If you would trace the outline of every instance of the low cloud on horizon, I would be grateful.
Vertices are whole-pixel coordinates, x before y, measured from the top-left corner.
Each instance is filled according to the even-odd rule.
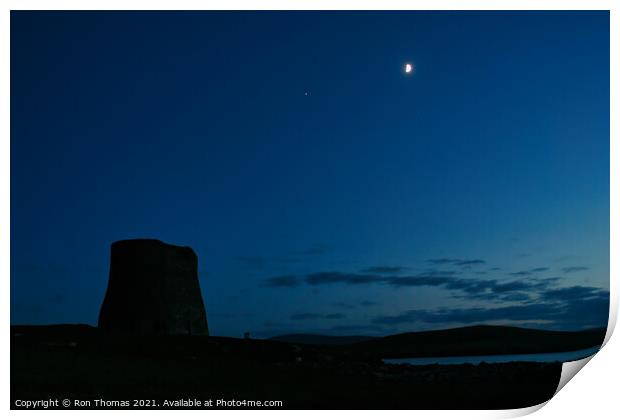
[[[432,287],[451,292],[451,297],[471,302],[471,308],[422,310],[413,309],[394,314],[375,315],[370,322],[376,325],[397,326],[416,323],[449,325],[455,323],[488,323],[505,322],[509,324],[536,323],[558,329],[580,329],[606,325],[609,305],[609,291],[601,287],[579,286],[559,287],[560,276],[537,277],[537,275],[550,271],[550,267],[539,267],[508,273],[513,279],[492,279],[458,275],[454,270],[428,271],[417,274],[403,274],[407,269],[402,266],[372,266],[356,272],[325,271],[299,275],[285,275],[268,278],[264,286],[275,288],[299,287],[303,285],[315,287],[325,287],[336,284],[341,284],[359,287],[366,285],[382,285],[395,288],[412,287]],[[427,260],[434,264],[449,264],[455,266],[469,264],[483,264],[483,260],[444,259]],[[334,314],[302,313],[292,315],[290,320],[315,319],[337,319]],[[356,304],[340,301],[335,305],[347,310],[354,310],[360,306],[376,306],[376,301],[366,301]],[[561,267],[563,273],[572,273],[587,270],[586,266]]]

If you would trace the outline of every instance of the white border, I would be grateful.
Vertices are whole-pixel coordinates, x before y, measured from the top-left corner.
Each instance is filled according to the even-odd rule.
[[[370,418],[378,415],[410,420],[412,416],[426,418],[499,418],[520,416],[547,406],[534,415],[540,418],[582,418],[586,415],[598,419],[614,418],[617,414],[615,381],[619,363],[613,355],[618,353],[617,339],[608,342],[616,322],[618,309],[617,284],[619,269],[616,256],[620,254],[618,182],[619,171],[616,165],[620,164],[616,121],[618,98],[617,74],[618,70],[618,3],[610,0],[476,0],[472,1],[458,0],[360,0],[356,1],[346,0],[238,0],[216,1],[180,0],[173,1],[119,0],[100,1],[56,0],[6,0],[1,3],[0,26],[1,39],[0,44],[0,70],[3,80],[0,107],[0,196],[2,200],[0,207],[0,275],[3,280],[5,305],[2,312],[2,409],[8,411],[10,390],[9,382],[10,266],[10,116],[10,10],[251,10],[256,9],[279,10],[524,10],[611,10],[611,94],[610,98],[611,126],[610,166],[611,174],[610,209],[610,278],[611,299],[610,322],[605,347],[579,375],[579,379],[572,381],[547,404],[527,409],[500,411],[359,411],[353,412],[291,411],[227,411],[209,412],[199,411],[183,412],[184,416],[203,419],[207,416],[229,419],[247,415],[260,418],[289,418],[314,419],[318,416],[352,416]],[[53,418],[81,418],[86,413],[74,411],[10,411],[10,417],[28,418],[43,415]],[[169,411],[156,411],[145,413],[130,411],[110,412],[94,411],[87,413],[89,417],[106,418],[112,415],[126,417],[141,415],[165,418],[177,414]]]
[[[229,0],[225,1],[203,0],[178,0],[174,1],[164,0],[112,0],[108,1],[94,0],[81,1],[77,0],[6,0],[3,5],[8,5],[8,10],[195,10],[613,10],[614,1],[608,0],[475,0],[468,1],[454,0],[292,0]]]

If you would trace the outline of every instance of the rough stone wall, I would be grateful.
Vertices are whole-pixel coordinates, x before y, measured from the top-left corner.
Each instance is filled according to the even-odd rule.
[[[197,257],[192,248],[170,245],[158,240],[149,239],[120,240],[112,244],[108,287],[100,312],[98,326],[102,331],[139,335],[208,335],[208,325],[197,273]]]

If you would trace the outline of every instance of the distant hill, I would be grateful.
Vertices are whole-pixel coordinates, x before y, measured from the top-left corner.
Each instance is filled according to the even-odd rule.
[[[562,352],[578,350],[601,345],[606,333],[605,329],[595,329],[580,331],[553,331],[500,326],[474,326],[459,328],[398,334],[353,344],[352,349],[373,354],[383,358],[456,356],[463,355],[516,354]]]
[[[322,352],[373,359],[419,357],[546,353],[573,351],[602,345],[606,329],[594,329],[579,331],[554,331],[502,326],[473,326],[460,328],[406,333],[382,337],[362,336],[340,336],[305,334],[292,334],[276,336],[268,340],[251,340],[257,347],[260,343],[261,352],[265,354],[278,354],[286,349],[288,344],[296,344],[311,352]],[[11,337],[28,340],[34,338],[53,341],[96,340],[100,334],[97,328],[86,325],[65,325],[11,326]],[[193,347],[198,347],[216,342],[230,347],[231,351],[246,341],[227,337],[215,337],[199,339],[192,336]],[[149,342],[152,338],[136,336],[130,341]],[[183,337],[172,337],[164,340],[183,341]],[[128,340],[129,336],[121,336],[120,341]]]
[[[602,329],[595,329],[580,331],[554,331],[502,326],[474,326],[451,329],[406,333],[382,337],[362,336],[339,336],[304,334],[281,335],[270,339],[276,341],[306,345],[341,346],[348,350],[370,354],[376,357],[385,358],[428,357],[505,354],[549,353],[578,350],[602,345],[606,331]]]
[[[341,345],[354,344],[375,339],[378,337],[368,336],[336,336],[312,334],[289,334],[287,335],[281,335],[270,338],[270,340],[296,344],[317,345]]]

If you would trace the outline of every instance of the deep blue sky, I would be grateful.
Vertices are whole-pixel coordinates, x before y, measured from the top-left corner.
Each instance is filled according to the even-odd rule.
[[[212,334],[238,336],[245,330],[262,337],[285,332],[318,332],[336,334],[376,334],[484,323],[572,329],[606,325],[609,277],[609,14],[593,12],[246,12],[92,12],[11,12],[11,323],[96,323],[106,286],[110,242],[144,236],[191,247],[198,253],[201,284]],[[415,64],[414,75],[402,71],[406,62]]]

